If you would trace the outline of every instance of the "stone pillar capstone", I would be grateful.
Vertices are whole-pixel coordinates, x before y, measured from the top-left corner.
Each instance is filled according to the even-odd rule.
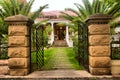
[[[88,31],[89,39],[88,37],[89,43],[89,69],[91,74],[96,75],[103,75],[110,74],[110,72],[111,68],[110,70],[111,65],[110,62],[111,64],[110,53],[110,25],[108,23],[111,18],[111,16],[103,14],[93,14],[95,15],[91,15],[86,21],[86,22],[88,25]]]
[[[8,47],[9,45],[8,52],[8,57],[9,57],[8,61],[8,65],[10,69],[9,75],[10,74],[12,76],[23,76],[28,74],[30,70],[30,26],[32,25],[33,21],[28,18],[27,17],[20,14],[20,15],[11,16],[6,18],[5,21],[6,22],[7,22],[9,26],[8,29]]]

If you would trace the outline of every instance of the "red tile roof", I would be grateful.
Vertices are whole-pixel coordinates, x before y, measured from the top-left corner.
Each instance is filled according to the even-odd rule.
[[[58,21],[56,20],[65,20],[65,19],[60,17],[61,13],[62,12],[66,13],[73,16],[76,16],[76,14],[70,11],[63,11],[56,10],[54,11],[42,12],[42,16],[41,17],[36,19],[37,21],[40,20],[49,19]]]
[[[64,12],[70,15],[75,16],[76,16],[76,14],[70,11],[62,11],[57,10],[53,11],[45,12],[42,13],[44,17],[45,16],[55,16],[59,17],[61,14],[61,12]]]

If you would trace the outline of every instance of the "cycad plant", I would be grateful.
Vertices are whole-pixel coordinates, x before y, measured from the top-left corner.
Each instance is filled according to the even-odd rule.
[[[64,18],[69,20],[73,22],[79,21],[80,23],[85,24],[85,21],[90,15],[98,13],[107,14],[112,16],[113,18],[114,19],[120,16],[120,6],[118,1],[114,1],[110,0],[112,1],[108,0],[93,0],[93,2],[91,2],[88,0],[82,0],[83,4],[83,5],[78,3],[74,3],[74,4],[77,8],[77,10],[71,8],[67,8],[64,10],[70,11],[76,14],[76,16],[72,16],[66,13],[62,12],[63,13],[62,17],[64,17]]]
[[[32,13],[31,14],[31,9],[33,4],[35,0],[29,0],[29,2],[28,3],[20,2],[16,1],[18,0],[1,0],[0,3],[1,9],[0,10],[0,14],[1,18],[3,18],[14,15],[21,14],[25,16],[27,16],[32,19],[35,20],[39,15],[43,9],[47,8],[48,5],[47,4],[43,6],[40,6],[38,10]]]
[[[29,0],[29,2],[27,3],[22,2],[18,2],[18,0],[0,0],[0,35],[2,38],[2,35],[7,34],[7,30],[8,32],[7,27],[7,26],[5,22],[4,21],[5,18],[11,16],[19,14],[21,14],[28,17],[29,18],[33,20],[34,20],[38,17],[39,17],[41,12],[43,12],[41,11],[49,6],[47,4],[43,6],[40,6],[39,9],[34,12],[31,12],[31,9],[33,4],[35,0]]]

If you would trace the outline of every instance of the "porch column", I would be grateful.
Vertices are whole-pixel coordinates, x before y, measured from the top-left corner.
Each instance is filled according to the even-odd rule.
[[[52,31],[51,36],[51,46],[53,44],[54,40],[54,22],[51,22]]]
[[[66,41],[69,46],[69,35],[68,26],[66,26]]]
[[[91,15],[87,21],[85,22],[87,22],[89,26],[88,25],[89,35],[88,33],[89,37],[89,69],[91,74],[98,75],[103,75],[110,74],[110,72],[111,68],[110,70],[111,65],[110,62],[111,64],[110,53],[110,25],[108,23],[111,18],[111,16],[103,14],[94,14],[96,15]]]
[[[33,22],[26,17],[22,15],[17,15],[15,16],[8,17],[4,20],[9,24],[8,31],[8,46],[9,46],[8,50],[8,54],[9,58],[8,61],[8,65],[10,69],[9,75],[10,74],[12,76],[23,76],[28,74],[30,70],[30,32],[29,34],[30,30],[30,26],[31,26]]]

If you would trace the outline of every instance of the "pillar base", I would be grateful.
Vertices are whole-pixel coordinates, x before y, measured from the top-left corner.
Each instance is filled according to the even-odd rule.
[[[111,71],[111,69],[109,68],[94,68],[89,66],[90,73],[94,75],[109,75]]]
[[[120,60],[112,60],[111,63],[111,74],[114,75],[120,75]]]
[[[13,76],[24,76],[28,74],[29,73],[29,69],[10,69],[10,75]]]

